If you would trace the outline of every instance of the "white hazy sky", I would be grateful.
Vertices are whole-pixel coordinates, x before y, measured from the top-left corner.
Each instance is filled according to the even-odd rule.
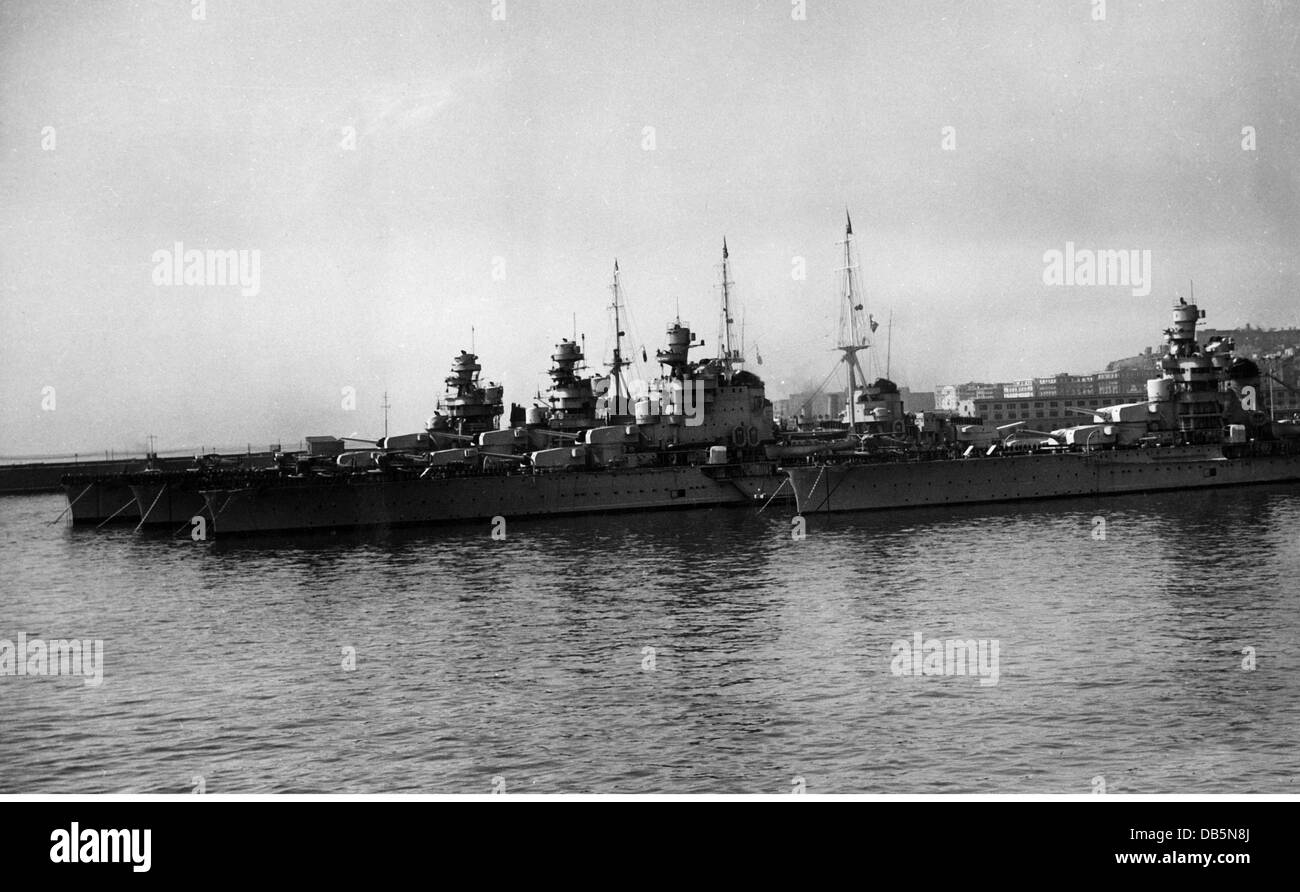
[[[846,206],[852,211],[871,313],[894,320],[892,376],[907,387],[1091,370],[1157,342],[1175,295],[1191,277],[1212,326],[1296,324],[1300,286],[1300,3],[1112,0],[1100,22],[1090,0],[883,2],[808,0],[806,21],[793,20],[790,0],[542,3],[482,0],[434,2],[208,0],[201,22],[187,0],[88,3],[33,0],[0,7],[0,455],[139,447],[154,432],[161,447],[291,441],[315,433],[378,435],[382,391],[390,392],[392,432],[418,430],[433,408],[452,356],[475,336],[485,371],[522,404],[545,382],[552,344],[579,324],[594,360],[608,353],[608,277],[618,257],[640,344],[653,354],[677,309],[713,347],[720,240],[728,238],[750,355],[760,346],[771,396],[827,374],[834,359],[837,247]],[[1082,247],[1150,249],[1156,278],[1149,298],[1122,287],[1045,287],[1042,254],[1069,241]],[[244,298],[236,287],[155,287],[151,254],[180,240],[188,247],[261,251],[261,293]],[[1256,128],[1257,151],[1242,150],[1242,127]],[[341,388],[356,388],[357,410],[341,409]],[[945,126],[956,128],[956,150],[940,148]],[[792,279],[793,257],[806,258],[807,279]],[[344,127],[356,128],[356,150],[341,148]]]

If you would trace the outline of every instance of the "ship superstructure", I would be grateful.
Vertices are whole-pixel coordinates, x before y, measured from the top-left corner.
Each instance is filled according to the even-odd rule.
[[[462,350],[454,359],[451,374],[445,379],[446,391],[428,425],[429,432],[447,432],[471,437],[483,431],[495,429],[503,412],[503,387],[493,382],[480,382],[481,365],[476,354]]]
[[[597,402],[591,378],[582,375],[581,364],[585,359],[583,348],[575,341],[563,339],[556,347],[551,357],[553,365],[550,371],[551,385],[546,398],[548,404],[545,422],[549,429],[567,432],[576,432],[596,426],[597,422],[596,414]]]
[[[738,451],[755,450],[776,440],[771,401],[767,399],[763,381],[756,375],[743,369],[744,353],[734,346],[732,308],[734,283],[731,279],[729,250],[724,239],[721,270],[721,293],[720,350],[717,356],[692,360],[691,350],[705,345],[679,316],[666,330],[666,346],[655,353],[661,374],[646,382],[627,382],[621,371],[627,364],[621,348],[622,331],[616,327],[616,344],[607,398],[600,403],[606,423],[634,423],[643,442],[656,449],[667,450],[722,446]],[[616,267],[614,314],[617,321],[620,307]]]

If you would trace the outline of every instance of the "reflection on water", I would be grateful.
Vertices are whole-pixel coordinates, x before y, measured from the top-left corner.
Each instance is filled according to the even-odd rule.
[[[1296,775],[1300,486],[808,517],[806,540],[793,540],[789,514],[738,509],[509,522],[506,541],[493,541],[490,525],[206,543],[111,528],[92,533],[43,524],[63,507],[57,496],[0,499],[0,539],[5,545],[0,638],[103,638],[106,682],[93,689],[72,678],[0,677],[8,726],[0,741],[0,792],[187,792],[201,775],[207,791],[491,792],[494,777],[510,792],[785,792],[801,777],[810,792],[1090,792],[1099,777],[1111,792],[1291,792]],[[926,638],[995,639],[1000,643],[999,683],[982,687],[974,677],[898,677],[891,673],[891,644],[919,632]],[[1243,671],[1244,648],[1254,648],[1257,669]]]

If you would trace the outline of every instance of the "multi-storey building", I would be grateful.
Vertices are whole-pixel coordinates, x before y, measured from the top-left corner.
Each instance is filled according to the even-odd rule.
[[[843,393],[832,391],[825,392],[805,392],[792,394],[786,399],[773,401],[774,416],[788,421],[808,423],[839,420],[845,406],[845,397]]]
[[[964,384],[942,385],[936,387],[935,396],[936,408],[940,410],[957,411],[960,404],[964,401],[975,399],[985,399],[1000,398],[1003,394],[1004,385],[976,382],[969,382]]]
[[[1052,430],[1090,421],[1091,410],[1118,403],[1143,401],[1147,398],[1144,388],[1140,391],[1111,395],[1092,394],[1085,396],[1072,396],[1066,397],[1044,394],[1036,396],[993,399],[969,400],[960,406],[961,414],[982,417],[986,424],[999,425],[1022,422],[1024,427],[1036,430]]]

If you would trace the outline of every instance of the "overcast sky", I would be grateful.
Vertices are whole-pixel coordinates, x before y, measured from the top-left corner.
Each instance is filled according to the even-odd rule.
[[[717,330],[717,264],[725,234],[751,361],[758,347],[771,397],[831,371],[838,313],[835,270],[846,207],[852,212],[869,312],[883,322],[893,313],[892,376],[905,386],[1090,371],[1156,342],[1189,278],[1212,327],[1297,325],[1300,284],[1300,5],[1280,2],[1108,2],[1101,22],[1091,0],[895,2],[807,0],[804,20],[789,0],[563,3],[206,0],[201,20],[191,0],[86,3],[37,0],[0,5],[0,456],[138,447],[153,432],[162,447],[287,441],[317,433],[379,435],[386,389],[393,433],[423,428],[455,353],[475,340],[486,375],[506,384],[506,401],[526,403],[544,383],[554,342],[579,328],[593,361],[608,357],[608,281],[617,256],[634,322],[633,341],[653,355],[677,310],[713,348]],[[1155,280],[1147,297],[1128,287],[1045,286],[1043,254],[1069,242],[1081,248],[1150,250]],[[188,248],[259,251],[261,287],[155,285],[155,251]],[[342,388],[355,388],[356,410],[343,409]]]

